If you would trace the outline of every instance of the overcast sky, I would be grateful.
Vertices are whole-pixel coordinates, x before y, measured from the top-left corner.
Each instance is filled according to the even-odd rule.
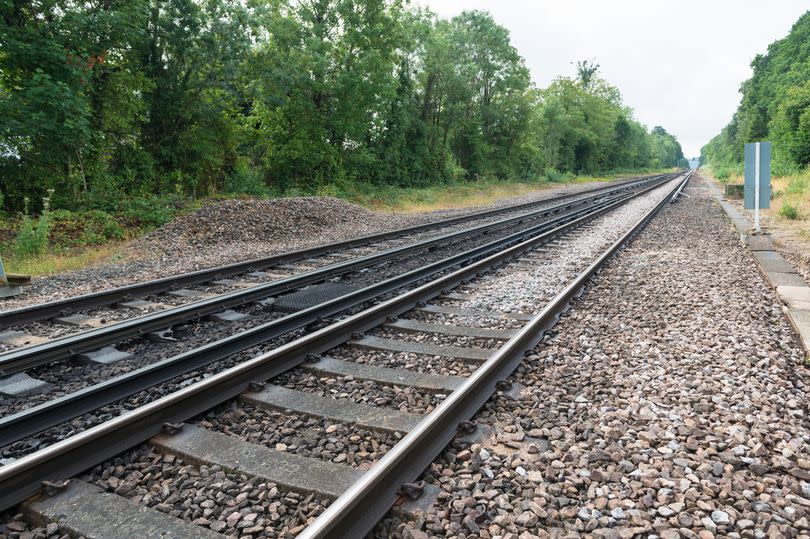
[[[451,17],[464,10],[488,10],[498,23],[510,30],[513,44],[525,59],[536,83],[542,88],[559,75],[574,76],[576,60],[596,58],[603,77],[620,89],[626,103],[635,110],[636,118],[649,127],[661,125],[677,136],[687,157],[697,156],[702,146],[728,123],[740,100],[739,84],[751,75],[750,62],[757,53],[764,53],[771,42],[787,35],[792,25],[810,6],[809,0],[666,0],[498,0],[414,0],[442,16]]]

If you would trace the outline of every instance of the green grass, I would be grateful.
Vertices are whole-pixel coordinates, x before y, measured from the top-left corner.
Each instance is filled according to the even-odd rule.
[[[772,177],[771,184],[773,195],[770,209],[764,210],[765,214],[775,219],[785,230],[789,230],[805,240],[810,238],[810,167],[800,171],[792,171],[788,174]],[[742,170],[738,171],[722,180],[717,178],[715,170],[710,167],[706,167],[708,174],[723,183],[743,183]]]
[[[800,218],[798,209],[794,206],[784,201],[779,211],[779,215],[789,220],[797,220]]]

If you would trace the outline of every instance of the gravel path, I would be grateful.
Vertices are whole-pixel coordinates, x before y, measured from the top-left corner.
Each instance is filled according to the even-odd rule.
[[[773,245],[794,267],[799,274],[810,284],[810,240],[804,231],[802,221],[790,221],[777,216],[773,211],[762,211],[761,216],[761,227],[766,234],[770,234],[773,241]],[[734,206],[748,218],[749,222],[753,222],[753,211],[744,209],[742,200],[733,200],[727,199],[727,201]],[[722,194],[726,186],[707,175],[706,181],[712,182]]]
[[[690,197],[666,208],[646,230],[601,272],[585,295],[556,327],[556,335],[540,346],[512,378],[527,387],[520,400],[491,399],[476,420],[494,427],[499,435],[483,445],[449,448],[424,476],[441,487],[445,493],[421,520],[401,523],[389,518],[375,530],[378,537],[397,530],[407,537],[607,537],[810,537],[810,427],[807,406],[807,368],[801,362],[802,353],[774,295],[757,270],[749,253],[741,248],[722,212],[699,180],[686,189]]]
[[[594,182],[555,186],[525,195],[506,198],[488,206],[443,210],[418,214],[400,214],[369,211],[359,206],[329,197],[304,197],[269,200],[233,200],[207,206],[192,214],[180,218],[131,243],[120,256],[98,265],[80,270],[36,279],[22,296],[0,300],[1,311],[143,281],[329,243],[366,235],[478,212],[488,209],[547,199],[558,195],[578,192],[605,184]]]

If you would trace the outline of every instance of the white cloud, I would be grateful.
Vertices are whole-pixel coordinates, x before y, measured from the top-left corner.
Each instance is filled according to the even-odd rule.
[[[688,156],[698,155],[700,148],[729,121],[739,102],[739,85],[751,75],[750,62],[756,54],[766,52],[768,44],[787,35],[793,23],[809,8],[807,0],[781,0],[768,2],[745,0],[682,0],[678,1],[598,0],[537,1],[521,0],[416,0],[416,4],[425,5],[442,16],[451,17],[465,10],[487,10],[497,22],[511,31],[513,43],[525,59],[537,84],[543,87],[559,75],[574,75],[576,60],[595,58],[601,67],[602,76],[621,89],[626,103],[634,109],[638,120],[649,126],[661,125],[677,136]]]

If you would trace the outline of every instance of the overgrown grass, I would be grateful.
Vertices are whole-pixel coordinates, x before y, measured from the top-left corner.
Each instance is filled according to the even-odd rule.
[[[771,208],[779,208],[778,214],[785,219],[795,221],[807,221],[810,216],[810,167],[804,171],[773,179],[772,186],[774,197]]]
[[[35,220],[29,215],[28,209],[29,199],[25,198],[25,209],[22,219],[21,225],[14,242],[13,247],[14,254],[18,257],[36,257],[44,255],[47,250],[49,242],[49,234],[51,222],[50,215],[50,197],[54,192],[51,190],[48,197],[43,200],[43,210],[39,217]]]
[[[791,204],[784,202],[779,210],[779,215],[789,220],[799,220],[799,213],[798,209]]]

